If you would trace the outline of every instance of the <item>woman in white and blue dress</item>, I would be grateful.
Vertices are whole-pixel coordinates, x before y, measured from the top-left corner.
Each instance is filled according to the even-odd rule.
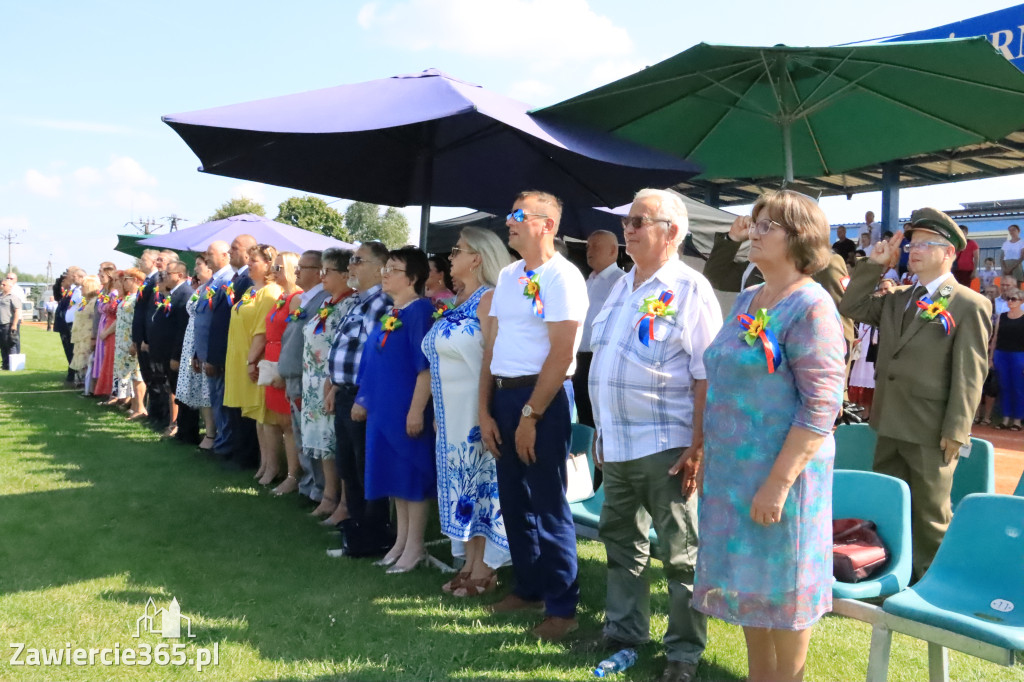
[[[511,261],[503,242],[491,232],[475,228],[465,228],[451,254],[451,274],[460,292],[456,300],[439,309],[438,318],[424,339],[422,348],[430,364],[431,384],[437,425],[436,456],[439,513],[442,532],[452,540],[453,555],[466,557],[462,571],[441,588],[458,597],[478,596],[494,590],[497,584],[495,569],[509,562],[509,549],[499,502],[495,461],[481,441],[478,414],[478,387],[483,355],[483,327],[496,322],[488,316],[493,288],[499,272]]]
[[[188,362],[189,366],[182,366],[179,372],[175,395],[178,401],[201,412],[205,426],[204,440],[198,445],[201,450],[212,451],[214,440],[216,436],[216,428],[212,410],[208,383],[204,374],[198,371],[198,362],[193,363],[194,354],[194,331],[196,310],[199,305],[208,305],[206,294],[207,285],[213,274],[203,255],[196,256],[194,272],[198,284],[186,306],[189,318],[182,346],[182,362]]]

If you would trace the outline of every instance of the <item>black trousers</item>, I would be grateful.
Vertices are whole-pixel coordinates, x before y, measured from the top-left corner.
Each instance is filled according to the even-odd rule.
[[[17,331],[13,329],[10,323],[0,326],[0,369],[5,370],[10,370],[10,356],[13,351],[14,345],[14,337]]]
[[[260,453],[255,420],[242,416],[241,408],[224,406],[222,409],[229,422],[231,436],[230,453],[224,460],[245,468],[257,468],[260,458]]]
[[[350,520],[345,530],[346,546],[353,551],[360,552],[376,549],[394,539],[390,525],[390,502],[388,498],[365,500],[366,422],[354,422],[350,416],[356,393],[356,387],[351,385],[338,386],[335,402],[335,422],[337,445],[336,465],[341,479],[344,484],[346,499]]]
[[[577,352],[577,361],[575,373],[572,378],[572,382],[575,399],[575,403],[577,414],[577,421],[582,424],[593,427],[595,426],[593,415],[592,405],[589,394],[588,381],[593,356],[593,352]]]
[[[154,360],[148,352],[145,354],[149,368],[149,378],[146,382],[147,388],[149,422],[155,426],[165,427],[169,422],[169,396],[168,361],[159,359]]]
[[[74,350],[73,344],[71,342],[71,325],[68,325],[66,330],[61,330],[59,334],[64,352],[69,366],[72,359]],[[75,381],[75,372],[68,367],[66,381],[71,382]]]

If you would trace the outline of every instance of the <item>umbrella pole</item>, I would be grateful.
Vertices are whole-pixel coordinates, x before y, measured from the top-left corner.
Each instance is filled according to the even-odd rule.
[[[429,253],[427,250],[427,235],[430,222],[430,204],[425,204],[421,206],[420,229],[419,246],[422,251]]]
[[[782,185],[786,186],[794,181],[793,157],[791,133],[791,120],[785,119],[782,123],[782,131],[783,147],[785,167],[785,174]]]

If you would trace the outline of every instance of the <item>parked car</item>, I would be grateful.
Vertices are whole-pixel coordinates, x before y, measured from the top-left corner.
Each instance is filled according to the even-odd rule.
[[[21,317],[23,321],[37,321],[37,311],[32,302],[28,301],[24,301],[22,304],[22,312]]]

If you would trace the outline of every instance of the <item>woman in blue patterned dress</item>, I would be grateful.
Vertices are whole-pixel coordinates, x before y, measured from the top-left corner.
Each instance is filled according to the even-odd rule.
[[[845,372],[843,332],[835,305],[825,290],[809,277],[827,264],[829,227],[825,215],[813,200],[794,191],[781,191],[763,196],[753,207],[753,218],[743,217],[751,240],[750,259],[763,272],[765,283],[742,291],[716,339],[705,353],[708,387],[705,415],[705,459],[699,521],[700,542],[693,602],[698,611],[744,627],[750,680],[801,680],[812,626],[831,606],[831,487],[834,446],[832,427],[841,405]]]
[[[208,283],[214,273],[207,263],[205,255],[201,254],[195,257],[195,277],[198,285],[186,305],[189,319],[183,341],[181,356],[183,362],[189,362],[188,366],[182,366],[179,372],[175,395],[178,401],[199,411],[202,415],[205,426],[205,435],[198,448],[207,452],[212,451],[214,441],[216,437],[216,428],[212,410],[208,383],[201,371],[200,363],[194,359],[194,333],[196,309],[200,302],[205,302],[205,292]]]
[[[466,227],[451,254],[451,275],[461,286],[461,292],[451,310],[443,311],[423,341],[423,350],[430,364],[431,384],[437,427],[435,454],[438,488],[438,504],[442,532],[452,540],[452,554],[465,556],[463,570],[441,588],[458,597],[477,596],[494,590],[497,584],[495,569],[509,561],[510,555],[498,498],[495,459],[486,451],[481,439],[477,407],[483,350],[482,326],[495,323],[488,315],[494,285],[501,269],[512,261],[501,240],[492,232]]]

